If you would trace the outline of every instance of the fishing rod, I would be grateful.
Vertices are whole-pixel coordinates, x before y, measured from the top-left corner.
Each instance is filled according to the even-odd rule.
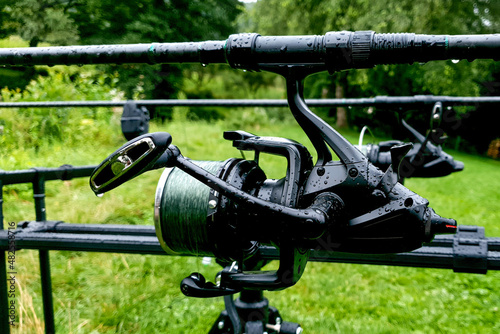
[[[75,46],[27,48],[10,48],[0,49],[0,65],[19,66],[50,65],[121,64],[137,63],[156,64],[181,63],[200,63],[205,65],[215,63],[228,64],[232,67],[249,70],[261,70],[271,66],[302,65],[322,70],[327,70],[331,73],[341,70],[372,67],[379,64],[407,64],[450,59],[460,60],[465,59],[471,61],[475,59],[500,59],[500,34],[472,35],[431,35],[407,33],[396,34],[378,33],[371,31],[341,31],[327,33],[323,35],[291,36],[263,36],[253,33],[231,35],[227,40],[195,42]]]
[[[321,71],[335,72],[348,69],[367,68],[380,64],[401,64],[451,59],[499,59],[500,35],[468,35],[378,34],[372,31],[340,31],[318,36],[261,36],[255,33],[230,35],[227,40],[195,42],[1,49],[0,65],[23,66],[146,63],[150,64],[167,63],[225,63],[236,69],[274,72],[286,77],[287,101],[292,113],[311,141],[317,153],[317,161],[313,163],[307,149],[298,143],[259,137],[243,131],[226,132],[225,137],[241,150],[255,151],[254,163],[233,161],[215,166],[200,164],[209,169],[216,168],[211,173],[182,156],[169,134],[149,134],[135,138],[106,159],[91,178],[91,188],[97,193],[103,193],[147,170],[168,166],[181,170],[208,186],[212,208],[207,211],[212,220],[215,211],[224,212],[220,221],[241,220],[234,231],[221,229],[214,240],[208,225],[196,230],[206,242],[204,251],[227,261],[239,261],[239,272],[223,274],[222,287],[226,292],[255,287],[274,290],[295,284],[302,274],[308,255],[296,251],[326,234],[335,236],[339,250],[355,252],[393,252],[415,249],[438,233],[455,231],[456,222],[438,216],[429,208],[426,200],[414,194],[397,182],[399,162],[411,146],[401,145],[390,148],[392,167],[384,172],[373,170],[367,158],[336,131],[309,110],[303,96],[303,81],[306,76]],[[251,258],[259,244],[268,242],[280,244],[282,268],[273,274],[263,275],[246,274],[243,270],[245,260]],[[258,156],[260,152],[282,155],[288,158],[287,177],[279,182],[268,181],[258,166]],[[169,240],[177,246],[165,247],[171,251],[179,245],[178,251],[195,252],[187,246],[193,240]],[[249,220],[262,221],[256,225],[268,231],[263,238],[248,229]],[[170,223],[159,216],[157,226],[161,242]],[[162,189],[173,190],[166,184],[182,179],[176,173],[162,178]],[[193,228],[179,216],[176,229]],[[250,184],[235,180],[236,175],[247,175]],[[287,280],[280,276],[284,272],[293,272],[292,278]],[[169,210],[159,199],[159,213]],[[333,161],[331,149],[340,159],[340,165]],[[265,216],[254,217],[258,207]],[[267,224],[269,216],[276,224]],[[285,226],[290,227],[288,232],[282,233]],[[409,218],[414,224],[404,224]],[[203,294],[202,288],[193,294]]]
[[[122,107],[132,102],[139,106],[146,106],[195,107],[202,106],[225,107],[288,107],[288,102],[284,99],[156,99],[152,100],[102,101],[41,101],[19,102],[0,102],[0,108],[52,108],[57,107],[61,108],[70,107]],[[445,96],[423,95],[416,95],[414,96],[376,96],[372,98],[343,98],[321,99],[305,99],[306,105],[318,107],[340,107],[344,106],[361,107],[369,106],[386,108],[393,107],[413,107],[417,108],[431,106],[439,102],[444,106],[476,106],[480,104],[493,105],[500,105],[500,97],[496,96],[469,97],[465,96]]]

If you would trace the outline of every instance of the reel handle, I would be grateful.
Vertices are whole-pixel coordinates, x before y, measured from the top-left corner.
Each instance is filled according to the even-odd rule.
[[[182,280],[180,285],[182,293],[187,296],[191,297],[204,298],[209,298],[230,295],[240,292],[241,290],[220,287],[211,282],[207,282],[202,274],[198,273],[193,273]]]
[[[157,132],[155,133],[145,134],[130,141],[125,144],[106,158],[94,171],[90,177],[90,186],[95,194],[102,194],[117,187],[123,183],[151,169],[155,169],[161,167],[156,163],[172,142],[171,134],[164,132]],[[166,155],[162,160],[162,164],[167,164],[170,156]]]
[[[170,145],[172,138],[170,134],[165,132],[156,132],[140,136],[128,142],[110,155],[95,169],[90,178],[90,187],[97,194],[101,194],[113,189],[125,182],[149,170],[165,167],[177,167],[201,182],[213,189],[238,202],[243,202],[258,209],[277,214],[282,217],[287,217],[298,231],[302,227],[309,227],[310,237],[314,239],[319,237],[324,233],[333,212],[325,213],[311,208],[297,209],[269,202],[253,196],[227,183],[198,166],[182,155],[176,146]],[[297,232],[302,236],[302,232]]]

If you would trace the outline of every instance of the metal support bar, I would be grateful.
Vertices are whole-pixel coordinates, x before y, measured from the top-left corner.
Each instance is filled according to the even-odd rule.
[[[0,315],[0,333],[10,333],[9,316],[7,285],[7,281],[6,260],[5,252],[8,248],[8,238],[7,231],[4,230],[3,221],[3,182],[0,178],[0,232],[4,233],[6,237],[7,245],[7,249],[0,250]],[[4,172],[0,171],[0,175]]]
[[[16,234],[16,244],[19,248],[24,249],[59,250],[99,252],[128,253],[138,254],[167,255],[161,247],[156,236],[111,235],[109,234],[86,234],[82,231],[79,233],[64,233],[36,232],[20,233]],[[0,231],[0,248],[8,247],[8,244],[6,232]]]
[[[70,180],[74,178],[87,177],[91,175],[96,166],[78,166],[65,165],[55,168],[34,168],[25,170],[7,171],[0,171],[0,181],[2,181],[4,185],[27,183],[33,183],[37,182],[37,178],[43,177],[44,181],[59,180]]]
[[[454,269],[455,272],[469,272],[486,273],[488,266],[488,244],[485,235],[484,227],[474,226],[459,226],[456,236],[453,243]]]
[[[51,232],[83,234],[119,235],[148,236],[156,237],[155,229],[151,226],[137,225],[100,224],[69,224],[62,221],[45,221],[41,223],[36,221],[24,221],[19,223],[18,222],[18,227],[23,233],[32,232]]]
[[[39,258],[42,293],[45,327],[45,334],[51,334],[55,333],[55,326],[52,293],[50,267],[50,261],[49,252],[46,250],[39,250]],[[46,220],[45,193],[45,177],[39,173],[37,169],[34,169],[36,173],[33,182],[33,193],[35,205],[36,221],[42,222]]]
[[[161,255],[167,255],[160,246],[153,226],[129,226],[111,225],[110,230],[106,231],[108,225],[90,224],[72,224],[60,222],[52,222],[54,227],[43,231],[31,226],[32,222],[28,223],[25,228],[19,228],[16,237],[16,244],[19,248],[28,249],[59,250],[105,252],[142,254]],[[433,242],[409,253],[389,254],[361,254],[334,252],[320,249],[311,250],[309,261],[400,266],[429,268],[456,269],[453,244],[458,237],[454,236],[437,236]],[[488,248],[486,264],[488,270],[500,270],[500,238],[484,238]],[[278,250],[270,246],[260,246],[258,256],[270,260],[280,259]],[[8,247],[7,233],[0,231],[0,250]],[[462,270],[466,272],[476,273],[476,270]],[[134,229],[137,229],[137,235],[133,235]]]
[[[0,253],[0,308],[1,306],[0,315],[0,333],[10,333],[9,316],[9,312],[7,280],[6,261],[5,251],[2,250]]]
[[[188,107],[205,106],[232,107],[288,107],[287,101],[282,99],[185,99],[160,99],[156,100],[109,101],[48,101],[26,102],[0,102],[0,108],[52,108],[57,107],[61,108],[66,107],[122,107],[126,104],[132,102],[139,106],[184,106]],[[422,95],[417,95],[413,96],[403,96],[399,97],[383,96],[378,96],[371,98],[324,99],[306,99],[307,106],[324,107],[359,106],[390,107],[404,107],[402,106],[422,107],[427,106],[432,107],[436,102],[440,102],[446,106],[476,106],[479,104],[500,105],[500,97],[465,97]]]
[[[9,250],[9,245],[8,232],[3,230],[3,185],[26,183],[33,183],[33,193],[35,204],[36,220],[40,222],[46,221],[45,197],[45,181],[52,180],[69,180],[74,178],[91,176],[90,175],[96,166],[88,166],[74,167],[70,165],[64,165],[58,168],[35,168],[27,170],[9,171],[0,171],[0,231],[5,234],[5,239],[6,247],[1,248],[5,250]],[[48,249],[34,248],[39,250],[39,257],[42,291],[44,307],[45,333],[55,333],[55,327],[51,286],[50,265],[50,261]],[[9,318],[9,303],[7,291],[6,262],[5,252],[3,250],[0,254],[0,307],[2,308],[0,312],[0,333],[10,333]],[[16,238],[16,248],[18,247]]]

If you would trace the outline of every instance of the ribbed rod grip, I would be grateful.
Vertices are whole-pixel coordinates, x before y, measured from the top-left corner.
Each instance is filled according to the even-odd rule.
[[[465,59],[469,60],[480,59],[500,59],[500,34],[488,35],[457,35],[453,36],[441,35],[390,34],[374,34],[371,50],[374,64],[381,64],[423,62],[438,60],[455,59]]]

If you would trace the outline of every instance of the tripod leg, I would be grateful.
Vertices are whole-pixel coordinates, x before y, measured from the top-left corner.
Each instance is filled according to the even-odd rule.
[[[241,332],[241,323],[238,312],[237,312],[233,299],[232,295],[226,295],[228,296],[224,296],[225,307],[232,325],[235,334],[240,334]]]
[[[283,322],[279,312],[275,307],[269,306],[267,299],[263,297],[263,291],[243,290],[239,298],[234,302],[232,295],[224,296],[225,307],[209,332],[209,334],[262,334],[266,332],[270,334],[298,334],[302,333],[302,329],[299,324],[290,322]]]
[[[266,326],[268,333],[293,334],[299,334],[303,332],[303,330],[299,324],[290,322],[283,321],[279,312],[275,307],[271,306],[269,308],[269,322]]]
[[[245,334],[263,334],[264,332],[264,327],[262,322],[260,321],[250,321],[245,323]]]
[[[238,334],[242,334],[242,329],[241,322],[233,301],[232,295],[227,295],[229,296],[224,296],[225,308],[221,313],[209,332],[209,334],[223,334],[227,333]]]

